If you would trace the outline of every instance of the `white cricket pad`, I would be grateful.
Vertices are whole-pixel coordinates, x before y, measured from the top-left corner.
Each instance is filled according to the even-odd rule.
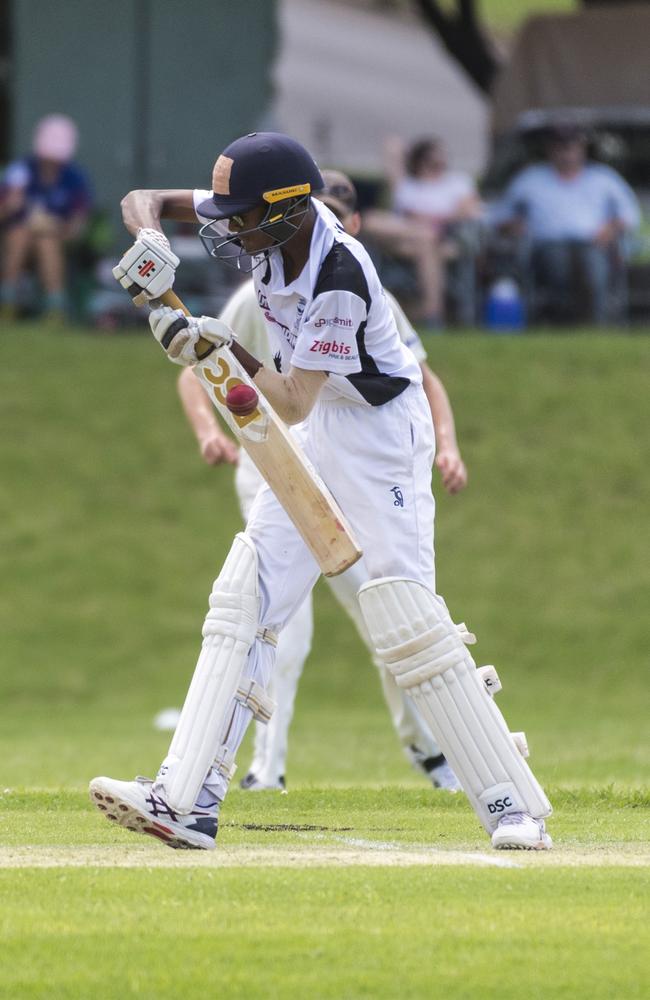
[[[502,815],[512,812],[526,812],[538,819],[551,814],[551,804],[520,753],[521,740],[512,736],[447,610],[443,600],[419,582],[397,578],[383,578],[366,583],[359,591],[360,606],[378,656],[395,677],[397,684],[407,691],[428,724],[486,830],[491,834]]]
[[[220,750],[226,716],[238,691],[245,662],[258,630],[259,607],[257,554],[254,545],[242,532],[235,537],[229,554],[210,595],[209,608],[203,627],[203,644],[193,677],[168,754],[157,776],[156,783],[162,787],[166,801],[179,813],[191,812],[207,774],[215,762],[222,772],[232,771],[233,761],[215,761]],[[261,712],[268,709],[261,691],[254,691]]]
[[[502,690],[502,686],[498,675],[493,665],[486,665],[478,668],[478,673],[485,686],[488,693],[492,697]]]

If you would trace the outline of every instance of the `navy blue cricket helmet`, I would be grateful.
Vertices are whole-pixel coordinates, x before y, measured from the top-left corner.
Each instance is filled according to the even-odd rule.
[[[213,196],[198,205],[198,212],[201,216],[215,220],[224,219],[249,210],[260,204],[274,204],[287,198],[310,194],[323,188],[323,180],[314,159],[302,145],[290,137],[280,133],[256,132],[237,139],[227,146],[215,163],[212,179]]]
[[[307,212],[312,194],[324,187],[322,176],[312,156],[299,142],[282,133],[255,132],[236,139],[226,147],[216,161],[212,176],[213,196],[196,206],[199,216],[216,221],[228,219],[262,205],[268,208],[257,228],[272,237],[275,249],[286,242],[298,229]],[[201,229],[201,237],[210,255],[240,268],[250,270],[261,261],[253,262],[250,267],[244,267],[244,258],[237,235],[226,237],[209,223]]]

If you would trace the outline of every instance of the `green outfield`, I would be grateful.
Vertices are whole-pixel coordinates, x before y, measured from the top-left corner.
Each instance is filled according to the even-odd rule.
[[[510,35],[516,29],[528,18],[535,15],[543,15],[562,14],[574,12],[579,9],[579,4],[574,0],[481,0],[476,5],[482,20],[494,31],[498,34]],[[409,0],[393,0],[392,4],[388,5],[392,9],[397,7],[402,8],[404,12],[412,13],[413,7]],[[450,0],[443,0],[440,6],[449,10],[456,5]],[[361,0],[361,6],[367,6],[366,0]]]
[[[144,332],[114,336],[22,326],[2,329],[0,476],[3,595],[0,612],[0,998],[174,998],[204,994],[232,998],[571,998],[624,1000],[649,995],[649,918],[647,610],[650,586],[647,540],[650,458],[647,430],[650,343],[645,335],[442,336],[428,341],[431,364],[449,385],[471,486],[457,499],[438,495],[437,548],[439,587],[454,614],[478,634],[477,660],[496,664],[505,687],[498,700],[512,729],[526,729],[534,767],[554,802],[552,855],[494,853],[464,801],[430,789],[402,760],[367,654],[322,582],[317,587],[315,644],[298,699],[288,771],[289,794],[232,792],[223,809],[219,848],[212,856],[179,854],[110,826],[91,807],[84,788],[95,773],[127,777],[154,771],[169,739],[151,724],[158,709],[179,704],[193,667],[209,588],[239,524],[230,470],[202,466],[174,393],[175,370]]]
[[[510,31],[516,28],[527,18],[534,15],[557,14],[569,13],[575,11],[579,5],[573,0],[482,0],[477,6],[490,27],[498,31]]]

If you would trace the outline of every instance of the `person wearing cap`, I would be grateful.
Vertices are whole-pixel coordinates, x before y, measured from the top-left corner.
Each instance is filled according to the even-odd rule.
[[[552,808],[525,761],[525,740],[510,733],[491,695],[497,679],[492,666],[478,670],[465,645],[475,640],[464,625],[455,625],[442,598],[436,594],[431,479],[435,450],[433,426],[417,359],[401,340],[374,266],[362,244],[347,234],[329,208],[313,196],[325,186],[317,165],[303,145],[280,133],[251,133],[228,144],[213,166],[211,190],[132,191],[122,202],[123,219],[137,240],[114,269],[114,276],[139,301],[154,304],[149,321],[154,337],[172,362],[191,367],[226,345],[281,419],[291,427],[305,454],[338,501],[362,547],[369,579],[357,596],[374,649],[426,719],[495,849],[550,849],[543,821]],[[103,776],[90,781],[90,799],[108,819],[177,848],[210,850],[215,848],[220,810],[234,771],[237,752],[251,718],[269,720],[274,707],[268,696],[278,635],[298,610],[319,577],[318,563],[267,484],[257,493],[244,531],[237,535],[210,595],[199,658],[171,745],[155,779],[118,780]],[[164,217],[188,221],[202,221],[201,238],[213,258],[252,271],[257,299],[271,340],[275,365],[268,367],[238,343],[231,329],[218,318],[189,316],[156,302],[172,286],[177,263],[160,225]]]
[[[32,154],[9,164],[0,183],[0,224],[5,229],[0,288],[0,307],[5,318],[11,318],[18,313],[19,282],[30,259],[34,258],[39,278],[45,294],[45,316],[54,319],[63,319],[65,304],[65,243],[81,233],[92,204],[91,188],[87,175],[74,161],[78,138],[76,125],[68,116],[52,113],[40,120],[34,132]]]
[[[589,298],[587,305],[588,319],[601,326],[610,320],[613,304],[611,292],[613,274],[626,250],[626,239],[640,224],[640,210],[638,200],[625,180],[609,166],[589,161],[587,157],[587,135],[578,128],[567,124],[551,130],[546,140],[547,162],[531,164],[515,175],[492,210],[492,221],[500,230],[517,238],[521,269],[524,277],[547,291],[549,310],[554,317],[563,320],[575,318],[577,295],[576,276],[586,285]]]
[[[311,594],[280,634],[272,683],[272,695],[277,705],[269,723],[256,722],[254,759],[239,786],[251,790],[284,789],[289,732],[299,680],[311,647],[313,623]],[[210,466],[226,462],[236,464],[235,487],[245,522],[263,480],[246,451],[238,450],[232,439],[221,430],[214,409],[193,369],[188,367],[180,373],[178,386],[184,410],[197,439],[202,457]],[[414,353],[422,369],[423,386],[430,406],[436,438],[436,463],[444,488],[451,494],[457,494],[467,485],[467,472],[457,444],[453,412],[443,383],[427,364],[425,350],[419,337],[395,299],[386,291],[386,297],[394,316],[401,339]],[[459,792],[460,786],[426,723],[413,711],[412,703],[380,661],[375,658],[393,724],[407,759],[437,788]],[[258,304],[253,280],[241,285],[224,306],[219,318],[234,330],[240,344],[266,364],[273,363],[263,316]],[[360,226],[356,190],[350,178],[338,170],[321,170],[325,187],[316,196],[334,213],[348,235],[357,236]],[[362,559],[346,572],[326,580],[336,598],[351,618],[373,656],[373,651],[359,611],[356,593],[369,577]]]

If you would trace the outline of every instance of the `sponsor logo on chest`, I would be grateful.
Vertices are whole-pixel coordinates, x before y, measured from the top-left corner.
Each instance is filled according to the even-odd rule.
[[[317,320],[314,325],[316,328],[320,328],[324,326],[330,327],[350,329],[353,327],[353,323],[352,319],[348,317],[346,318],[336,316],[329,318],[322,317]]]

